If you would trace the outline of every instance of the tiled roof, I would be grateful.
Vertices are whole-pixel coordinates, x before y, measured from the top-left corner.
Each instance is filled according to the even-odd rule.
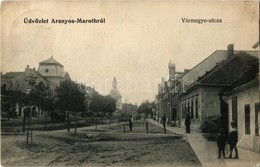
[[[216,85],[217,84],[221,85],[226,84],[231,84],[233,83],[244,75],[249,73],[252,72],[258,72],[259,70],[259,59],[256,57],[249,54],[245,52],[240,52],[236,54],[235,53],[234,57],[229,60],[225,60],[215,66],[214,68],[198,79],[198,83],[203,84],[212,84]]]
[[[206,70],[210,71],[214,69],[215,68],[216,70],[216,64],[221,66],[222,64],[226,62],[227,58],[227,50],[217,50],[209,56],[194,67],[182,76],[181,78],[185,83],[186,86],[191,87],[194,85],[197,80],[203,76],[208,74],[208,71],[206,74]],[[258,51],[250,50],[234,50],[234,54],[237,55],[243,52],[255,57],[257,57],[259,56],[259,52]]]
[[[2,75],[2,78],[13,78],[23,73],[24,72],[7,72],[6,74]]]
[[[40,65],[45,64],[43,65],[49,64],[53,64],[58,65],[62,67],[64,66],[61,64],[56,60],[52,57],[39,63]]]

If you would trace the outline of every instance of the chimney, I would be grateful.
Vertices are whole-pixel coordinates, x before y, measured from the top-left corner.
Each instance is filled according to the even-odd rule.
[[[232,57],[234,54],[234,44],[229,44],[227,47],[227,57],[228,59],[232,58]]]

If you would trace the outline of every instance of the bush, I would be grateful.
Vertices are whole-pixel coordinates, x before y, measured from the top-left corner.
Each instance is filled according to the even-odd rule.
[[[214,115],[207,117],[203,123],[201,125],[201,127],[200,127],[203,133],[218,133],[219,130],[221,126],[221,122],[220,115]]]

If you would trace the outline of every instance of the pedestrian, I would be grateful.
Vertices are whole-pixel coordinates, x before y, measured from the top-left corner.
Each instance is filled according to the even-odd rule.
[[[231,124],[232,129],[231,130],[229,134],[229,137],[228,142],[230,145],[230,153],[229,158],[232,158],[233,149],[235,152],[235,157],[233,158],[237,159],[239,158],[238,153],[237,145],[238,139],[238,133],[236,127],[236,122],[232,121]]]
[[[185,123],[186,129],[186,133],[190,133],[190,123],[191,125],[190,117],[190,113],[188,112],[186,116]]]
[[[224,159],[225,157],[225,152],[226,140],[226,136],[222,128],[220,128],[217,138],[218,153],[218,159],[222,158],[221,157],[221,152],[222,152]]]
[[[153,116],[153,120],[155,121],[156,120],[156,116]]]
[[[162,120],[162,122],[164,130],[164,134],[166,134],[166,117],[167,116],[163,115]]]
[[[166,122],[166,116],[164,114],[162,118],[162,123],[165,128]]]
[[[130,116],[129,122],[129,126],[131,132],[132,130],[132,116]]]

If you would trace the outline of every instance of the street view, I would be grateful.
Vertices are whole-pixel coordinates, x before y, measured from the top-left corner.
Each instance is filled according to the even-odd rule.
[[[259,2],[193,2],[154,2],[150,3],[140,2],[46,2],[10,2],[2,3],[3,12],[2,16],[4,25],[2,29],[1,68],[1,166],[8,166],[207,166],[249,166],[260,167],[260,110],[259,87],[259,19]],[[184,13],[189,10],[192,15]]]

